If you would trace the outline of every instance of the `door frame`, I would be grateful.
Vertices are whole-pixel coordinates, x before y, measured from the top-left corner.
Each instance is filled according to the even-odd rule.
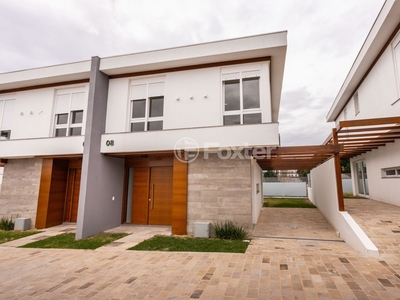
[[[128,183],[129,177],[129,169],[137,167],[147,167],[168,166],[173,167],[172,182],[172,195],[171,222],[172,234],[181,235],[186,235],[187,231],[187,193],[188,171],[188,163],[176,158],[173,152],[164,152],[162,153],[155,153],[131,155],[127,155],[125,158],[125,169],[123,199],[123,203],[121,213],[121,222],[122,224],[126,223],[127,203],[128,191],[129,187]]]

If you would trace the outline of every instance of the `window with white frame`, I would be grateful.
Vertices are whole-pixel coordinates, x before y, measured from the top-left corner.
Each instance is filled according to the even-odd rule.
[[[58,91],[56,96],[55,109],[54,134],[55,137],[72,136],[78,136],[83,134],[82,128],[83,128],[84,111],[85,97],[85,91],[67,91]]]
[[[357,91],[354,95],[353,100],[354,98],[354,105],[355,115],[358,115],[359,111],[360,113],[359,102],[359,98],[358,93]]]
[[[149,83],[135,84],[131,85],[131,104],[130,127],[131,132],[163,130],[164,104],[164,82],[153,82]]]
[[[249,124],[257,124],[262,122],[262,118],[260,102],[260,70],[255,70],[253,71],[245,71],[226,74],[222,74],[223,88],[224,111],[223,116],[223,125]]]
[[[400,84],[400,34],[398,34],[396,38],[394,40],[392,44],[393,46],[393,51],[395,67],[396,67],[398,83]]]
[[[395,167],[387,168],[381,170],[382,172],[382,177],[385,178],[391,178],[395,177],[396,178],[400,178],[400,165],[399,167]]]
[[[15,99],[0,99],[0,140],[6,140],[10,139],[11,135],[11,130],[13,118],[14,107],[15,103]]]

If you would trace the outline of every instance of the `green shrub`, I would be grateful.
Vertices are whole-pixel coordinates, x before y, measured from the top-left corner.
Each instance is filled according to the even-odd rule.
[[[233,222],[231,221],[224,221],[226,222],[221,222],[213,223],[213,229],[214,235],[216,238],[229,240],[244,240],[248,239],[249,235],[247,230],[248,229],[243,226],[239,226]]]
[[[2,217],[0,220],[0,230],[4,230],[6,231],[13,230],[14,228],[14,224],[12,220],[13,219],[10,219]]]

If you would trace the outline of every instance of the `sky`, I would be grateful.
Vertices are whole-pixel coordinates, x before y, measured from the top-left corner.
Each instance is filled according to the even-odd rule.
[[[326,116],[385,0],[196,0],[12,0],[0,0],[0,73],[79,61],[88,60],[93,56],[105,57],[254,35],[288,30],[288,42],[279,118],[279,126],[282,146],[322,144],[335,124],[326,122]]]

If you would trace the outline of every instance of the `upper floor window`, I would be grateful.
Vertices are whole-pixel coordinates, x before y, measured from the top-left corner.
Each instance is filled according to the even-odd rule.
[[[392,44],[393,46],[393,50],[395,66],[397,73],[397,78],[400,85],[400,34],[398,34],[396,38],[394,40]]]
[[[262,123],[262,118],[260,102],[260,70],[254,71],[238,72],[227,74],[222,74],[223,86],[224,111],[223,120],[223,125],[250,124]]]
[[[11,135],[11,130],[12,124],[15,99],[7,99],[1,100],[0,98],[0,140],[3,140],[10,139]]]
[[[55,115],[54,136],[58,137],[65,136],[72,136],[83,135],[82,131],[84,115],[85,91],[70,91],[66,90],[64,91],[59,91],[56,96]]]
[[[355,115],[358,115],[360,111],[359,102],[359,98],[358,93],[357,91],[354,95],[354,105]]]
[[[164,106],[164,82],[152,82],[154,83],[136,84],[131,86],[131,106],[130,129],[131,132],[145,131],[162,130],[163,128]]]

